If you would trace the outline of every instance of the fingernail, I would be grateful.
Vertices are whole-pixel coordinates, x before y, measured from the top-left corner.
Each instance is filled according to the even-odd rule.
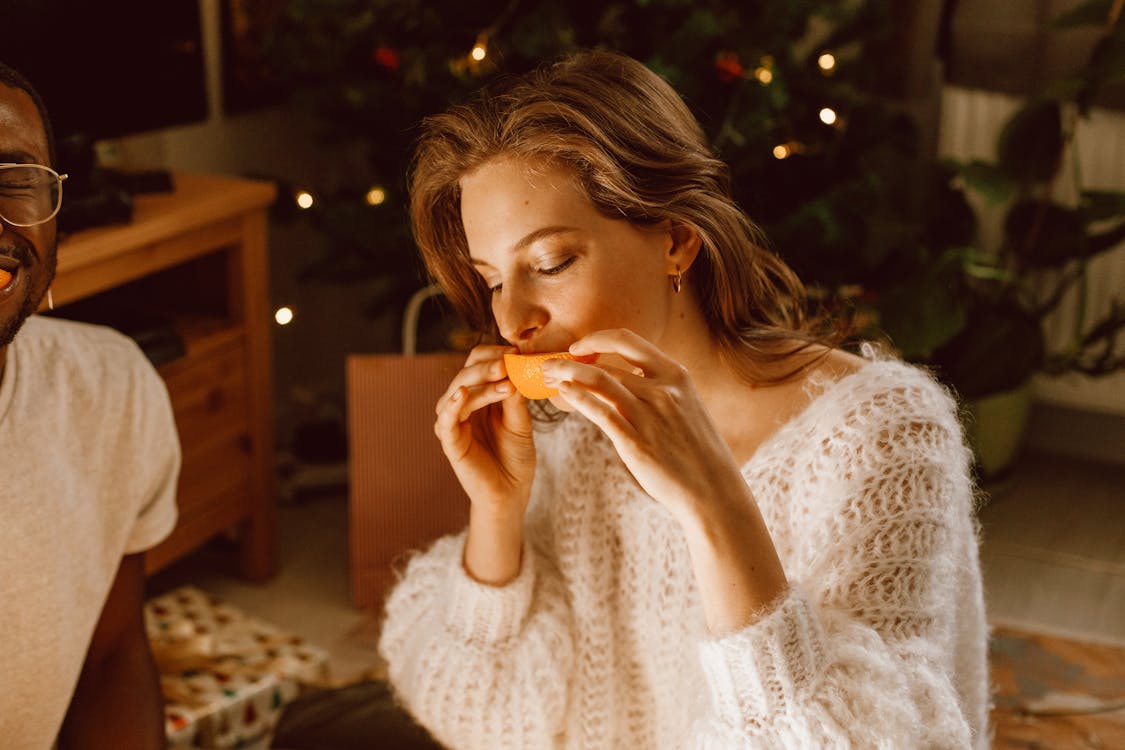
[[[460,400],[462,395],[461,390],[457,389],[451,396],[451,400],[456,401]]]
[[[512,392],[513,388],[512,384],[508,381],[498,383],[495,387],[497,392],[506,394]]]

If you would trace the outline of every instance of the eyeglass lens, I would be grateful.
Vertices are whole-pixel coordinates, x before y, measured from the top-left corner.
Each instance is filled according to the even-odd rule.
[[[0,165],[0,216],[10,224],[20,226],[32,226],[50,220],[59,209],[61,202],[61,182],[59,176],[49,169],[38,165]]]

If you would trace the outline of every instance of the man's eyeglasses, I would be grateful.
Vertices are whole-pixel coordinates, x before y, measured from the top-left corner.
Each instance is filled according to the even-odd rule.
[[[68,178],[66,174],[59,174],[49,167],[33,164],[0,163],[0,219],[13,226],[29,227],[44,223],[55,217],[61,207],[62,197],[62,182]]]

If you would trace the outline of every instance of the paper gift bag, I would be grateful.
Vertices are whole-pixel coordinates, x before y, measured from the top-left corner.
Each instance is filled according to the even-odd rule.
[[[456,479],[433,432],[435,403],[464,362],[464,353],[435,353],[416,355],[353,355],[348,358],[347,375],[349,446],[349,550],[353,600],[356,606],[381,608],[386,591],[394,579],[394,568],[412,550],[422,550],[438,537],[465,527],[468,519],[468,500]]]

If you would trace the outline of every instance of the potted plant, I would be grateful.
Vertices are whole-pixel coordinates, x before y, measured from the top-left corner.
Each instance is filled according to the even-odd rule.
[[[1091,0],[1055,21],[1056,28],[1091,22],[1106,27],[1084,68],[1025,101],[1002,127],[993,161],[947,162],[950,187],[975,194],[983,205],[980,220],[1000,220],[999,241],[986,248],[978,242],[936,254],[912,287],[929,286],[930,292],[916,296],[908,284],[883,297],[877,307],[883,329],[907,342],[907,355],[932,365],[969,405],[968,431],[975,448],[981,473],[987,478],[1007,469],[1017,450],[1030,406],[1030,380],[1035,373],[1105,375],[1125,368],[1125,358],[1115,340],[1125,325],[1125,299],[1116,299],[1094,320],[1087,320],[1082,302],[1091,260],[1115,249],[1125,238],[1125,193],[1084,189],[1076,169],[1065,169],[1074,156],[1076,124],[1087,115],[1102,87],[1125,80],[1125,25],[1113,0]],[[1074,290],[1080,294],[1073,336],[1060,348],[1050,347],[1043,323]],[[945,320],[945,327],[932,325],[936,317]]]

